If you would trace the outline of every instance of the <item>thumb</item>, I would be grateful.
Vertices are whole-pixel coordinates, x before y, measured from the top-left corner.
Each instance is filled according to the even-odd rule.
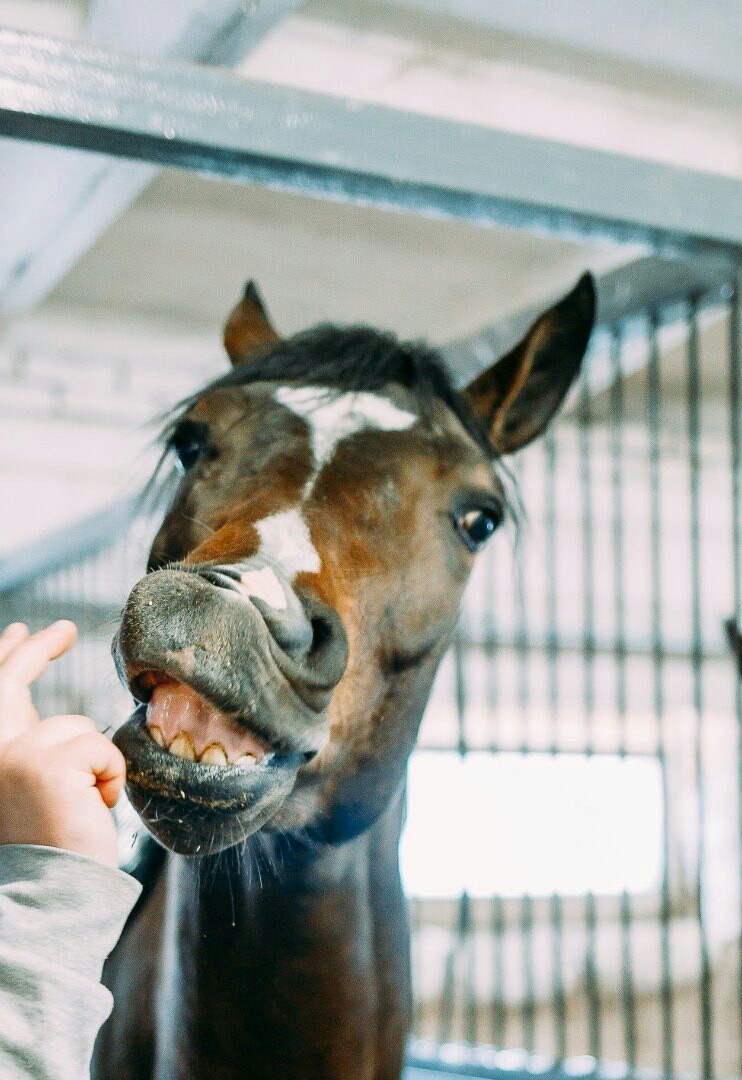
[[[125,760],[121,752],[107,737],[96,731],[92,731],[78,736],[59,746],[55,756],[62,766],[66,766],[75,770],[89,773],[98,790],[105,805],[112,810],[124,786],[126,774]]]

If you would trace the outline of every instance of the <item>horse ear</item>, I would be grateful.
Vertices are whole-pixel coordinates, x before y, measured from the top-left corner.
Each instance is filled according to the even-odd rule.
[[[234,366],[250,361],[253,353],[282,340],[272,325],[265,306],[256,284],[251,279],[246,285],[242,299],[230,314],[224,329],[224,346]]]
[[[475,413],[485,425],[492,443],[500,454],[511,453],[526,445],[543,432],[561,404],[580,368],[594,321],[596,301],[594,278],[589,273],[582,276],[572,291],[554,306],[539,317],[519,344],[492,367],[478,376],[463,392]]]

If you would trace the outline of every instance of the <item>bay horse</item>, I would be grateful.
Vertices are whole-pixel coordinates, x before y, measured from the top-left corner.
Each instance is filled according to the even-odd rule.
[[[540,317],[512,352],[457,392],[434,350],[367,328],[324,325],[284,340],[275,331],[252,283],[226,324],[224,340],[234,368],[186,401],[167,430],[167,443],[183,475],[151,551],[147,571],[128,597],[113,647],[118,669],[139,706],[114,738],[127,759],[129,797],[160,847],[150,841],[144,894],[105,970],[116,1005],[95,1049],[94,1077],[109,1080],[400,1080],[411,1015],[408,925],[398,866],[406,767],[436,670],[450,640],[473,559],[507,514],[506,494],[497,461],[543,433],[578,373],[594,321],[595,284],[586,274],[567,296]]]

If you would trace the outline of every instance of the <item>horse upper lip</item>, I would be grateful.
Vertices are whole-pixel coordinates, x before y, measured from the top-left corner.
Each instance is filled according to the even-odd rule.
[[[301,753],[320,750],[327,738],[327,708],[332,692],[303,677],[304,671],[288,658],[281,656],[259,612],[248,604],[235,604],[220,590],[194,574],[175,570],[149,575],[134,587],[125,607],[113,650],[121,679],[128,686],[136,700],[147,703],[157,682],[167,678],[189,687],[205,701],[245,727],[277,751]]]
[[[189,687],[207,704],[218,710],[237,726],[243,727],[262,742],[266,744],[267,752],[288,752],[295,748],[285,745],[281,740],[276,740],[262,724],[256,723],[246,710],[224,708],[223,702],[216,701],[199,686],[184,678],[178,672],[163,670],[146,670],[130,678],[130,687],[136,701],[146,705],[150,703],[156,687],[165,683],[176,683]]]

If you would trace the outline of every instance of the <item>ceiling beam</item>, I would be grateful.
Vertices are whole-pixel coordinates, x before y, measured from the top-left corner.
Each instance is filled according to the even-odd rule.
[[[158,170],[146,163],[114,161],[104,156],[93,157],[57,147],[4,144],[0,158],[0,205],[4,206],[0,231],[0,312],[16,312],[37,304],[143,190]],[[159,56],[231,66],[242,60],[277,23],[298,6],[299,0],[266,0],[251,10],[238,0],[130,0],[125,5],[113,0],[99,0],[92,6],[87,28],[88,42],[117,46],[142,55]],[[77,46],[83,51],[88,43]]]
[[[241,80],[224,71],[138,57],[101,48],[0,30],[0,134],[181,168],[309,195],[488,225],[503,225],[566,238],[640,245],[646,253],[735,260],[742,249],[742,183],[736,179],[337,98]]]

